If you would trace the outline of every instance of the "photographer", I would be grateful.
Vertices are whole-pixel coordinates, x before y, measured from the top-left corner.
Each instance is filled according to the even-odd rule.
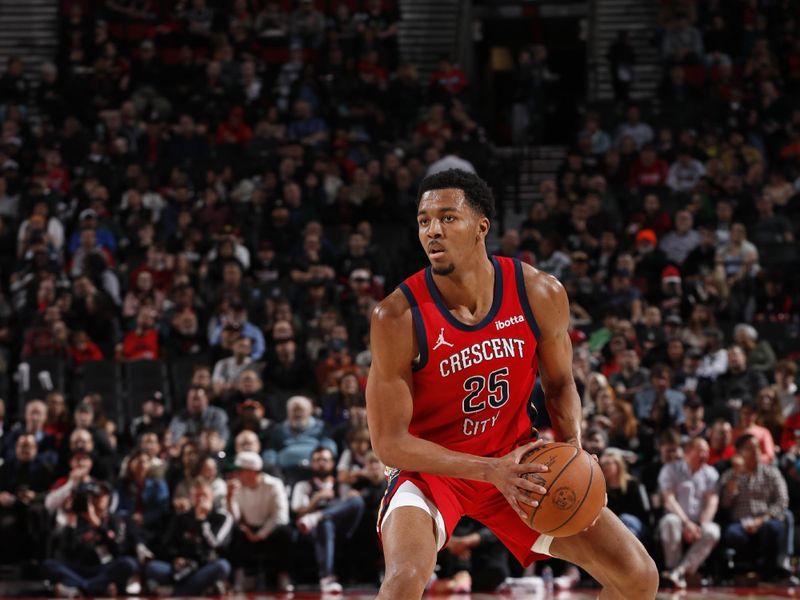
[[[164,549],[159,560],[152,561],[143,569],[149,590],[169,595],[201,595],[211,588],[218,593],[224,591],[231,567],[228,561],[219,556],[229,540],[233,525],[233,519],[227,511],[214,510],[212,487],[205,483],[197,483],[191,487],[191,508],[187,511],[174,516],[164,536]]]
[[[125,591],[128,579],[138,570],[138,562],[127,553],[135,547],[135,540],[130,537],[123,520],[109,513],[111,486],[104,482],[96,483],[91,481],[79,485],[72,496],[71,505],[67,512],[67,525],[56,532],[52,541],[53,558],[42,562],[43,575],[54,584],[54,592],[57,597],[73,597],[79,594],[91,596],[101,595],[114,596],[120,591]]]

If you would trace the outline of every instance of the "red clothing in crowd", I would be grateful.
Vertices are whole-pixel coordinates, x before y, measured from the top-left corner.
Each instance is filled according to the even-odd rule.
[[[785,420],[781,436],[780,446],[783,451],[788,451],[795,443],[795,430],[800,429],[800,413],[794,413]]]
[[[140,334],[135,330],[128,332],[124,337],[122,354],[124,359],[131,360],[155,360],[159,358],[159,347],[158,334],[155,329],[149,329]]]
[[[72,346],[68,350],[70,358],[75,366],[79,366],[82,364],[87,362],[103,360],[103,355],[101,350],[95,343],[88,339],[82,347]]]
[[[708,464],[713,465],[722,460],[730,460],[735,453],[735,448],[732,444],[727,446],[721,451],[711,448],[709,454]]]
[[[436,71],[431,74],[430,81],[431,87],[439,87],[445,90],[449,93],[453,95],[459,94],[467,85],[467,79],[465,73],[461,70],[455,67],[451,67],[448,71]]]
[[[664,185],[668,174],[669,167],[665,161],[657,158],[651,165],[644,165],[640,159],[635,162],[632,166],[628,185],[632,188],[649,187],[658,187]]]

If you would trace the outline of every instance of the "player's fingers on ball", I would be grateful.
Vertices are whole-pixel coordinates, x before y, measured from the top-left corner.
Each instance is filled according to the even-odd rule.
[[[527,443],[519,448],[517,450],[517,461],[518,461],[529,452],[543,445],[544,445],[544,441],[540,439],[535,441]]]
[[[549,472],[550,468],[544,464],[538,463],[525,463],[513,466],[513,471],[518,474],[533,473],[540,473]]]
[[[512,508],[523,521],[527,521],[527,516],[525,512],[521,509],[517,500],[515,496],[507,497]]]
[[[519,478],[516,483],[517,487],[518,487],[526,491],[541,495],[545,495],[547,492],[546,488],[533,482],[523,478]]]
[[[519,492],[516,496],[517,500],[519,504],[524,504],[536,508],[539,504],[538,500],[534,499],[530,495],[525,493]]]

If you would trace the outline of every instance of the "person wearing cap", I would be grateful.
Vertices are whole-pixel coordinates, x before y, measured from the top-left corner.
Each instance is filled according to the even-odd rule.
[[[166,430],[169,423],[166,415],[165,406],[165,399],[161,391],[156,391],[142,403],[142,414],[135,417],[131,422],[130,431],[132,439],[138,440],[143,433],[150,431],[160,433]]]
[[[665,512],[659,523],[659,531],[667,572],[665,578],[679,588],[686,587],[686,577],[695,575],[720,539],[720,527],[714,520],[719,503],[717,484],[719,477],[718,471],[708,464],[709,446],[703,437],[694,437],[685,442],[683,459],[664,464],[658,476],[658,484]],[[685,543],[689,548],[683,552]]]
[[[237,567],[234,573],[235,590],[243,592],[244,567],[264,567],[271,575],[277,575],[276,587],[279,592],[290,592],[294,589],[288,576],[291,542],[291,531],[289,525],[289,507],[287,493],[282,479],[263,473],[263,462],[258,452],[242,451],[236,454],[234,478],[229,481],[227,499],[228,509],[234,519],[235,525],[230,553],[232,562]]]
[[[81,232],[85,229],[91,229],[95,231],[95,244],[111,253],[115,252],[117,248],[117,242],[115,237],[111,231],[104,226],[100,224],[98,212],[93,208],[85,208],[78,214],[78,226],[71,236],[68,243],[67,248],[70,253],[74,253],[81,244]]]
[[[666,258],[663,253],[658,247],[658,240],[654,229],[641,229],[635,237],[634,254],[635,265],[634,278],[646,281],[648,300],[656,300],[661,283],[660,276],[667,262]]]

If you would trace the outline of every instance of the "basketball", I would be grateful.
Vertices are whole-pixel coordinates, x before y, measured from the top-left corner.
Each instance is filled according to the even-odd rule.
[[[530,493],[531,500],[537,500],[540,504],[536,507],[521,503],[521,507],[528,515],[528,525],[536,531],[555,537],[567,537],[577,534],[591,525],[604,507],[606,490],[605,480],[601,468],[591,455],[570,444],[562,443],[550,443],[533,450],[523,456],[520,462],[546,464],[550,469],[549,473],[526,473],[523,477],[546,488],[549,492],[543,497],[538,494]]]

